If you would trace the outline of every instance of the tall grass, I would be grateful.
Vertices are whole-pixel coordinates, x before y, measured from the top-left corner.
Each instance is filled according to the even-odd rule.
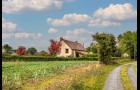
[[[64,72],[64,70],[67,70],[65,69],[76,67],[85,65],[90,63],[94,63],[94,61],[73,61],[75,62],[71,61],[57,61],[41,62],[20,62],[16,61],[18,62],[3,62],[2,65],[2,88],[5,89],[14,89],[20,87],[27,81],[30,79],[33,79],[35,83],[40,78],[48,78],[46,77],[57,75]]]
[[[127,74],[127,70],[130,65],[131,64],[127,65],[126,65],[121,68],[121,76],[120,74],[122,83],[123,89],[124,90],[134,90],[134,88]]]

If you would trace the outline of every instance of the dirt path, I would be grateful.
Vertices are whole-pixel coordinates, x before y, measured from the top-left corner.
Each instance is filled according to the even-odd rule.
[[[134,65],[131,65],[128,69],[128,71],[127,72],[130,79],[133,85],[135,90],[137,90],[137,74],[134,70]]]
[[[112,73],[110,73],[108,78],[107,79],[105,83],[105,85],[103,89],[104,90],[123,90],[122,87],[120,76],[120,72],[121,66],[117,67],[110,72]]]

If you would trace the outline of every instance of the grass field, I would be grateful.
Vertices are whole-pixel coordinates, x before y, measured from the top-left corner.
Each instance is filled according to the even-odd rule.
[[[47,62],[2,62],[2,87],[6,89],[12,88],[16,88],[21,86],[24,82],[25,81],[32,78],[36,79],[38,78],[42,78],[46,77],[45,78],[49,76],[53,76],[60,73],[63,73],[63,71],[69,68],[78,67],[76,66],[81,66],[92,63],[97,63],[94,61],[49,61]]]

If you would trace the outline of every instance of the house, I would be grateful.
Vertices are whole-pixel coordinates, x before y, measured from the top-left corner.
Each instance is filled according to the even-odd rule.
[[[59,56],[64,56],[65,57],[69,56],[78,57],[82,55],[87,54],[86,50],[83,45],[82,45],[76,41],[75,42],[63,39],[64,38],[60,37],[61,49],[60,54],[56,55]]]

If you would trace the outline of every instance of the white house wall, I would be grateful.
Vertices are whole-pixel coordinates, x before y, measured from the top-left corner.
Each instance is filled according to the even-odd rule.
[[[62,40],[60,43],[61,43],[61,51],[59,55],[56,56],[65,56],[63,57],[71,56],[72,55],[72,51],[70,47]],[[65,53],[65,49],[68,49],[68,53]]]

